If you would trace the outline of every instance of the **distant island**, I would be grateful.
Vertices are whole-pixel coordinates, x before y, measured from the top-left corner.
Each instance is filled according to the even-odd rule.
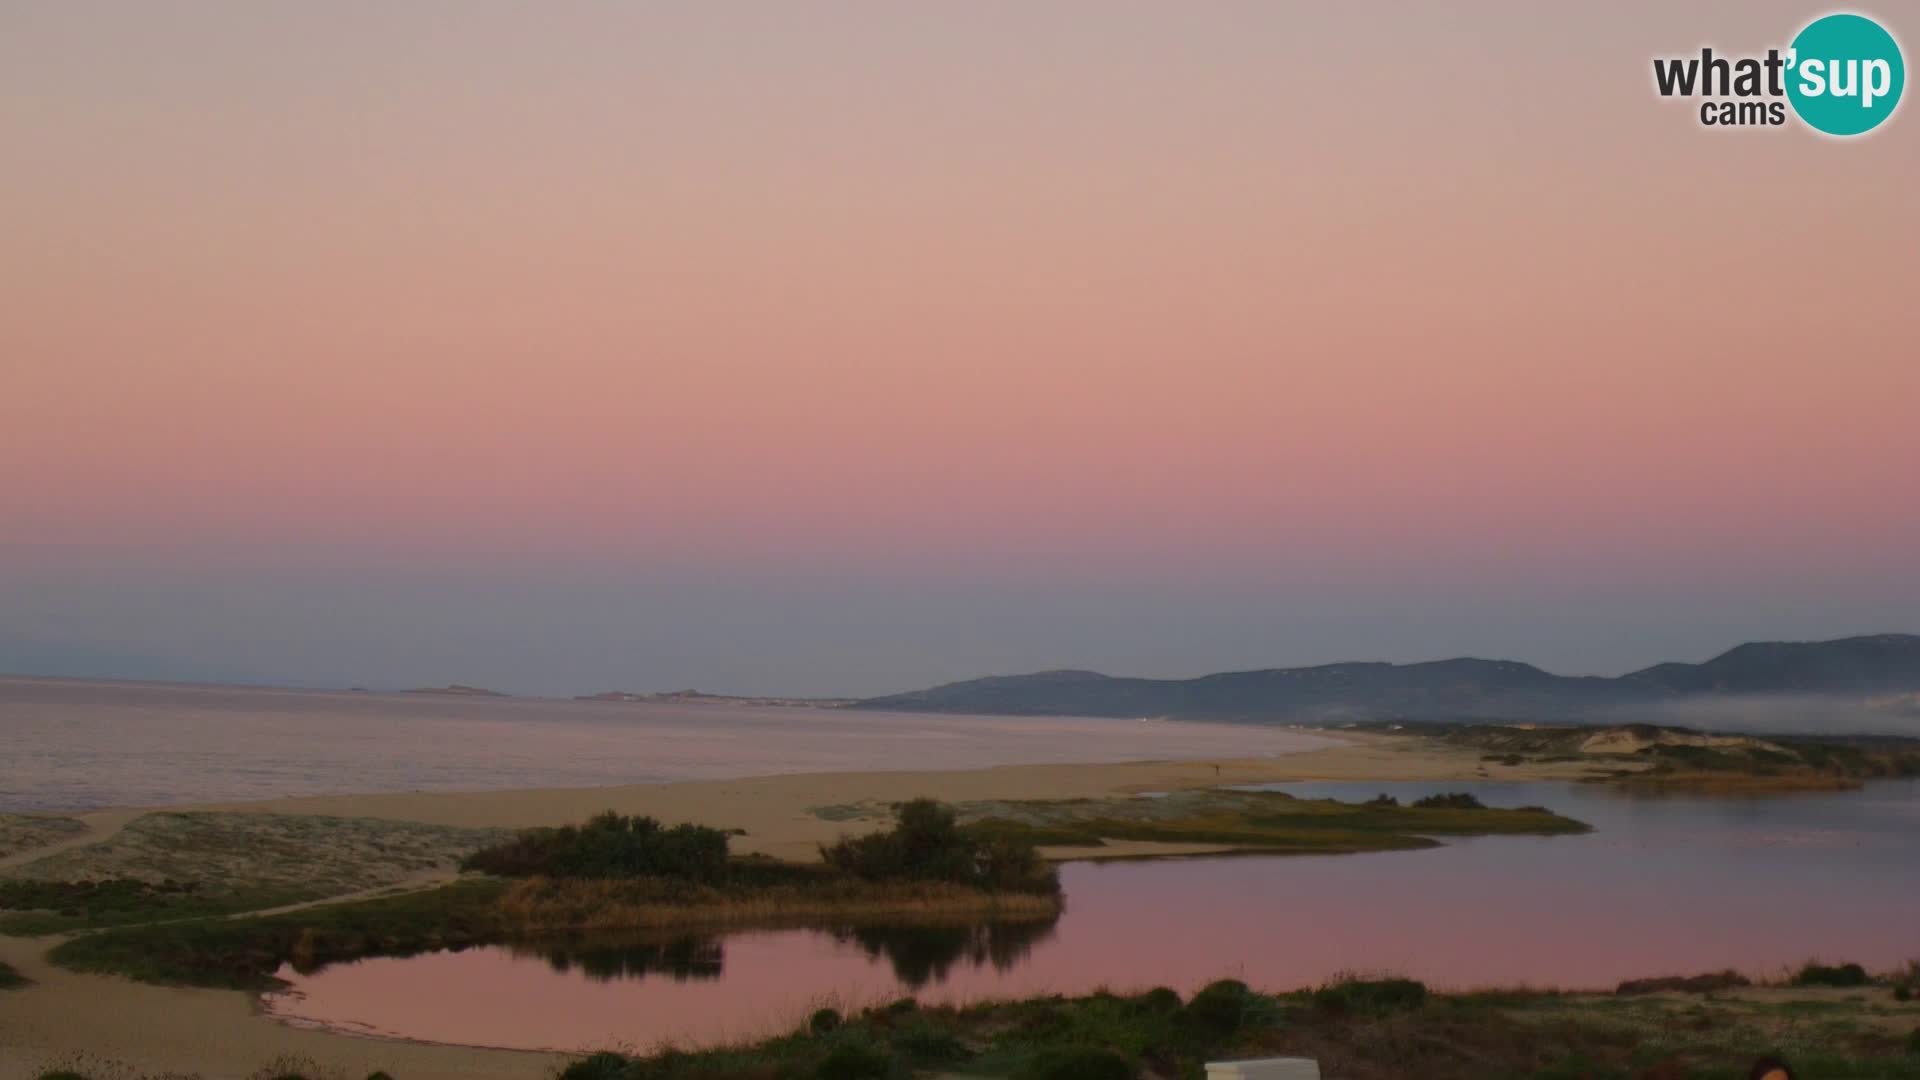
[[[577,695],[573,700],[600,702],[699,704],[827,708],[840,708],[860,704],[859,699],[727,695],[688,690],[648,693],[621,691],[608,691],[590,695]]]
[[[1674,719],[1712,717],[1716,707],[1750,716],[1761,700],[1792,705],[1797,715],[1818,716],[1822,708],[1844,708],[1852,714],[1920,719],[1920,635],[1881,634],[1821,642],[1746,643],[1702,664],[1664,663],[1619,677],[1561,676],[1522,662],[1471,658],[1407,664],[1361,662],[1223,673],[1188,679],[1121,678],[1091,671],[1064,670],[977,679],[859,701],[854,708],[912,712],[1276,721],[1321,724],[1346,722],[1551,720],[1602,723],[1638,715],[1666,715]]]
[[[406,694],[502,698],[510,696],[504,693],[483,688],[460,684],[450,684],[444,687],[409,689],[401,692]]]

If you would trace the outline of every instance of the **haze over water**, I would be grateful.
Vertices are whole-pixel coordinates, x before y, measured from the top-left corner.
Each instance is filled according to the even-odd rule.
[[[263,799],[297,795],[575,787],[806,772],[978,768],[1004,764],[1252,756],[1291,752],[1327,744],[1320,737],[1269,727],[1090,719],[906,714],[795,707],[609,702],[88,682],[0,677],[0,727],[9,743],[0,760],[0,810],[59,810]]]

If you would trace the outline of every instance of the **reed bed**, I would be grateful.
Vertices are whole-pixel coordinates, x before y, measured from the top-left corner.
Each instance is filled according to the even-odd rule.
[[[716,888],[652,879],[556,879],[540,877],[514,882],[498,902],[499,915],[509,932],[530,934],[560,931],[605,931],[750,924],[804,920],[898,919],[915,922],[945,918],[1043,918],[1059,914],[1062,900],[1051,894],[987,891],[946,882],[834,880],[792,885],[773,885],[749,890]]]

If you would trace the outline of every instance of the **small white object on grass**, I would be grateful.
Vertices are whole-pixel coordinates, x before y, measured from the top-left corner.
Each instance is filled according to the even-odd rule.
[[[1321,1080],[1321,1074],[1316,1060],[1304,1058],[1272,1058],[1255,1060],[1210,1062],[1205,1065],[1207,1080]]]

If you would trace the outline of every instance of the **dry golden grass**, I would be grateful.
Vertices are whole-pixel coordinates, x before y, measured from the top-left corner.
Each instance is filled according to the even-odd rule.
[[[514,883],[498,903],[506,926],[519,933],[760,924],[823,919],[893,919],[931,921],[947,918],[1045,918],[1059,913],[1061,902],[1056,896],[1015,893],[993,893],[941,882],[847,882],[770,886],[749,891],[715,889],[645,880],[564,880],[533,878]]]

